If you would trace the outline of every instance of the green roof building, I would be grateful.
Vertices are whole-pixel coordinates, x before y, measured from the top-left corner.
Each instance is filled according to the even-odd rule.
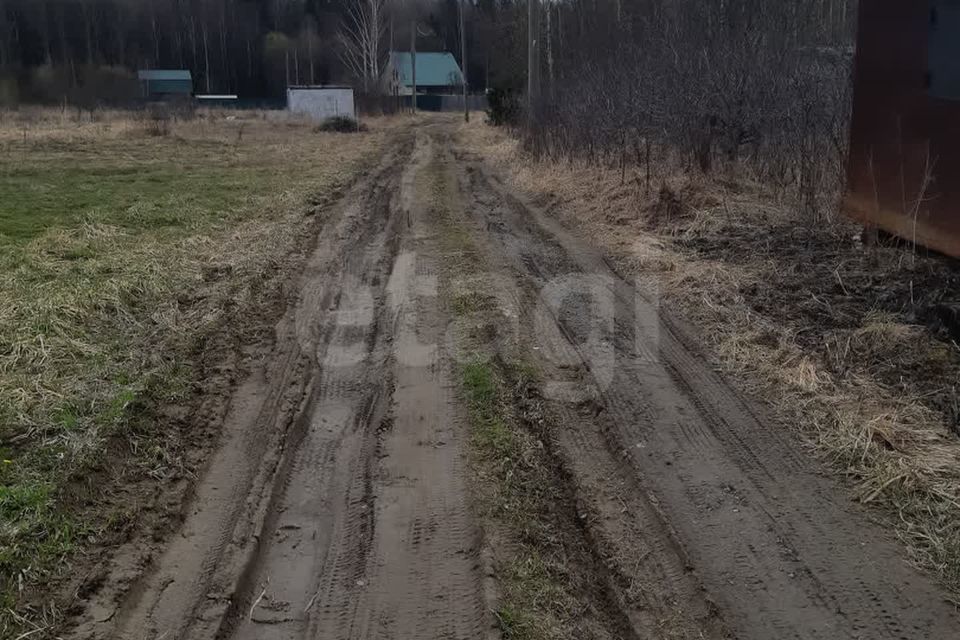
[[[187,70],[140,70],[137,75],[141,84],[143,96],[150,99],[161,99],[173,97],[190,97],[193,92],[193,84],[191,72]]]
[[[452,53],[448,52],[417,52],[415,57],[416,61],[416,83],[418,93],[450,93],[462,86],[463,74]],[[391,92],[396,91],[397,96],[411,95],[413,82],[411,56],[410,52],[391,52],[388,76]]]

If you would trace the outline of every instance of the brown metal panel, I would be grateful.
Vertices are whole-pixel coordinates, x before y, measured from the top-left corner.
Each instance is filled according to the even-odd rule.
[[[847,194],[844,208],[852,217],[945,253],[960,257],[960,101],[930,96],[931,74],[944,71],[929,68],[930,25],[936,22],[937,2],[955,7],[957,0],[862,0],[854,80],[854,98]],[[959,29],[955,39],[960,44]]]

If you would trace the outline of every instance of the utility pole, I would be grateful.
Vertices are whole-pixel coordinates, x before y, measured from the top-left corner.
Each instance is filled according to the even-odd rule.
[[[532,128],[534,121],[534,109],[537,102],[538,84],[538,58],[537,54],[538,20],[538,0],[527,0],[528,4],[528,65],[527,114],[528,126]]]
[[[411,44],[410,48],[411,54],[412,95],[411,98],[412,110],[415,115],[417,111],[417,95],[416,72],[416,44],[417,26],[416,21],[412,21],[411,26]]]
[[[389,65],[391,76],[390,90],[393,106],[399,111],[401,105],[399,99],[399,83],[397,80],[398,71],[396,66],[398,57],[395,52],[394,33],[394,14],[392,9],[390,13],[389,34]]]
[[[468,95],[467,66],[467,50],[465,26],[465,17],[464,2],[467,0],[459,0],[458,4],[460,12],[459,18],[460,26],[461,54],[462,89],[463,97],[465,122],[469,123],[470,116],[469,112]]]
[[[548,4],[546,7],[546,38],[547,56],[548,78],[548,86],[547,93],[548,99],[552,104],[554,97],[555,76],[554,71],[554,62],[551,19],[552,13],[552,6]]]

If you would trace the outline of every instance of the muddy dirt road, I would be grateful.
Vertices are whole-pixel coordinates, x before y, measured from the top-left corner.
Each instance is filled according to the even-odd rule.
[[[506,358],[528,361],[540,372],[544,422],[552,435],[546,446],[569,486],[552,489],[577,501],[570,530],[585,537],[603,593],[583,593],[615,611],[592,624],[591,638],[954,638],[960,631],[960,619],[930,579],[909,568],[898,545],[845,498],[844,490],[823,476],[781,426],[770,423],[756,405],[740,396],[706,364],[693,331],[658,306],[651,286],[623,281],[590,245],[505,189],[468,150],[458,146],[454,121],[436,120],[406,135],[373,173],[354,187],[325,223],[299,285],[301,294],[277,326],[273,343],[249,346],[257,364],[234,392],[218,446],[195,490],[181,529],[146,568],[131,576],[137,541],[117,555],[101,585],[85,596],[72,638],[412,639],[499,637],[495,592],[484,555],[486,525],[471,506],[470,428],[458,391],[457,333],[448,330],[454,311],[442,292],[465,265],[440,249],[450,228],[436,225],[438,206],[478,250],[471,259],[500,305],[489,344]],[[455,184],[455,194],[437,198],[422,179],[428,174]]]

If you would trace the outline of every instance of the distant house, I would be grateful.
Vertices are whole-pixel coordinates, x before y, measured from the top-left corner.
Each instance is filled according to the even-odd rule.
[[[193,92],[193,84],[191,72],[187,70],[140,70],[138,76],[142,90],[143,97],[156,100],[178,97],[190,97]]]
[[[463,74],[452,53],[446,52],[417,52],[415,57],[416,61],[416,82],[418,94],[451,94],[459,90],[463,81]],[[389,92],[394,95],[407,96],[412,95],[413,77],[410,52],[391,52],[386,73],[386,78]]]

